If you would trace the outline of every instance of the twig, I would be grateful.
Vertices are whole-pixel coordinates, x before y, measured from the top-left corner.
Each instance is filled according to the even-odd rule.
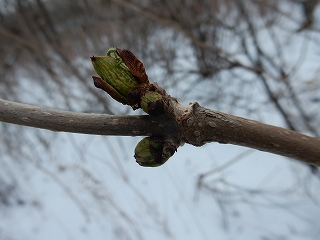
[[[291,130],[265,124],[255,121],[230,115],[216,111],[203,108],[196,103],[190,104],[189,113],[182,115],[178,121],[174,121],[174,118],[168,118],[160,116],[115,116],[103,114],[79,113],[43,108],[25,104],[17,103],[0,99],[0,121],[27,126],[45,129],[53,131],[58,131],[89,134],[106,135],[133,136],[163,136],[167,138],[181,136],[181,143],[185,142],[197,146],[201,146],[209,142],[214,142],[234,144],[272,153],[293,158],[316,166],[320,166],[320,139],[307,136]]]
[[[0,121],[15,124],[61,132],[67,132],[87,134],[104,135],[135,136],[166,135],[170,136],[179,130],[177,124],[173,124],[162,117],[154,117],[146,115],[142,116],[119,116],[103,114],[81,113],[59,110],[44,108],[0,99]]]

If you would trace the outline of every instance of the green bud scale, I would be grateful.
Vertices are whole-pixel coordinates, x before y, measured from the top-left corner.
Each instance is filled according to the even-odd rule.
[[[129,91],[135,87],[139,84],[139,79],[136,77],[121,63],[116,58],[108,56],[92,56],[91,58],[93,66],[100,78],[96,77],[93,77],[94,81],[96,87],[100,88],[107,92],[111,97],[120,102],[127,105],[127,98]]]
[[[176,151],[176,147],[174,146],[170,143],[162,140],[162,138],[158,137],[145,137],[138,143],[135,149],[135,154],[134,156],[138,164],[145,167],[156,167],[160,166],[166,162],[174,153]]]

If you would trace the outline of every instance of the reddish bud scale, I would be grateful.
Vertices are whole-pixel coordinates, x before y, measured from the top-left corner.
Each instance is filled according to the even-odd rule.
[[[145,70],[143,63],[130,51],[126,49],[124,49],[116,48],[117,52],[125,64],[133,75],[139,78],[141,84],[142,83],[147,83],[149,82],[148,77]]]

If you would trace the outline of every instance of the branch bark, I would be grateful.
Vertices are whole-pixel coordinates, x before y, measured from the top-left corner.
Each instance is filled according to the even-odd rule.
[[[238,117],[201,107],[198,103],[189,104],[190,110],[183,114],[175,122],[174,118],[147,116],[116,116],[103,114],[79,113],[43,108],[25,104],[17,103],[0,99],[0,121],[10,123],[55,131],[103,135],[136,136],[148,136],[155,135],[174,138],[181,137],[182,141],[196,146],[200,146],[210,142],[228,143],[243,146],[293,158],[316,166],[320,166],[320,139],[311,137],[289,130]]]
[[[257,121],[247,119],[211,110],[202,107],[197,103],[193,103],[191,113],[181,118],[180,122],[183,132],[183,136],[186,142],[196,146],[200,146],[208,142],[216,142],[243,146],[284,156],[296,159],[315,166],[320,166],[320,139],[310,137],[294,131],[266,124],[261,123]]]
[[[14,102],[0,99],[0,121],[15,124],[61,132],[66,132],[87,134],[102,135],[135,136],[165,135],[171,136],[174,133],[178,132],[179,130],[177,123],[169,122],[163,117],[153,117],[148,115],[140,116],[120,116],[104,114],[83,113],[79,113],[67,111],[44,108],[31,105]]]

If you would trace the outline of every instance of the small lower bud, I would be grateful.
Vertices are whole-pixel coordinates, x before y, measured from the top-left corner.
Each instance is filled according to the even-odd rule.
[[[162,138],[158,137],[145,137],[138,143],[135,149],[135,153],[134,158],[135,156],[136,161],[140,166],[149,167],[156,167],[160,166],[166,162],[174,153],[177,149],[169,142],[163,141]]]

